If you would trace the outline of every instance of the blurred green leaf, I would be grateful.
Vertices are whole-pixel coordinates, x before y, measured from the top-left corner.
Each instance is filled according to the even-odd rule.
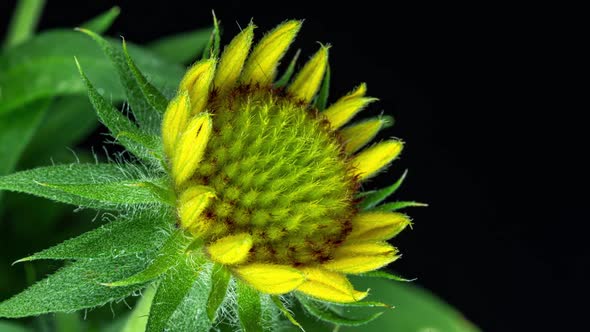
[[[115,19],[119,16],[120,12],[120,8],[116,6],[86,22],[81,25],[81,27],[95,32],[100,34],[103,33],[109,29],[113,23]]]
[[[74,312],[72,313],[56,313],[54,317],[55,317],[55,330],[61,332],[76,332],[83,331],[83,324],[80,317],[80,313]]]
[[[42,12],[45,1],[43,0],[21,0],[18,1],[8,28],[8,32],[4,42],[4,48],[10,48],[26,40],[32,36],[36,27]]]
[[[153,300],[156,293],[156,289],[154,285],[150,285],[144,290],[141,298],[136,305],[121,331],[122,332],[142,332],[146,331],[146,326],[148,321],[148,317]]]
[[[153,52],[163,59],[173,63],[187,63],[196,59],[204,50],[209,40],[213,28],[205,28],[161,38],[149,44],[145,47]]]
[[[0,114],[16,108],[36,99],[61,95],[84,94],[86,89],[77,72],[73,57],[76,56],[80,62],[84,64],[86,72],[100,91],[108,91],[107,97],[113,101],[122,101],[125,95],[123,90],[114,73],[114,67],[92,40],[78,32],[65,30],[52,30],[40,34],[16,47],[10,49],[0,56],[0,85],[2,89],[2,95],[0,99]],[[128,45],[130,54],[139,68],[143,69],[148,79],[162,91],[168,91],[174,93],[177,85],[184,72],[184,68],[161,59],[151,52],[133,45]],[[120,42],[107,39],[112,43]]]
[[[29,328],[19,324],[8,321],[6,321],[0,320],[0,331],[5,332],[33,332],[33,330]]]
[[[119,280],[144,269],[147,259],[134,256],[128,256],[115,259],[104,259],[86,260],[73,263],[59,270],[59,271],[0,304],[0,317],[14,318],[38,315],[51,312],[69,312],[99,306],[123,298],[145,286],[141,284],[125,287],[114,288],[103,286],[99,283],[115,280]]]

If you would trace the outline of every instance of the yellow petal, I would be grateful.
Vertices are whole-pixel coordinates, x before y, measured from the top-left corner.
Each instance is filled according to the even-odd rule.
[[[178,204],[179,208],[178,209],[181,225],[184,229],[193,228],[197,222],[198,224],[199,217],[204,209],[207,207],[212,198],[216,197],[214,190],[212,188],[205,186],[191,186],[181,193],[179,197]]]
[[[354,153],[373,139],[381,129],[389,123],[388,117],[380,117],[378,118],[374,118],[355,124],[343,129],[340,131],[345,143],[345,152],[348,154]]]
[[[201,113],[193,118],[189,123],[185,131],[178,140],[173,156],[172,163],[172,175],[177,186],[181,185],[192,176],[203,156],[212,130],[212,122],[209,114],[205,113]]]
[[[218,69],[215,75],[214,86],[222,93],[232,88],[239,77],[252,43],[254,26],[253,24],[249,24],[247,28],[237,35],[224,50],[219,63]]]
[[[232,235],[224,237],[216,241],[207,247],[207,251],[213,261],[221,264],[228,265],[237,264],[243,262],[247,258],[249,251],[252,247],[253,243],[251,235],[247,233],[242,233],[240,234]]]
[[[297,290],[308,295],[321,300],[340,303],[346,303],[355,302],[361,300],[368,295],[368,292],[364,292],[356,291],[346,277],[339,273],[329,271],[315,267],[304,267],[302,269],[307,280],[297,288]]]
[[[300,271],[290,266],[259,263],[255,263],[250,265],[238,266],[233,270],[237,276],[254,288],[264,293],[277,295],[287,293],[293,290],[303,283],[305,280],[304,274]]]
[[[352,219],[352,230],[345,240],[350,241],[377,241],[390,239],[398,234],[407,226],[411,224],[410,219],[405,214],[394,212],[365,212],[357,215]]]
[[[353,158],[353,163],[360,180],[365,180],[373,176],[397,157],[401,152],[404,144],[398,140],[390,140],[388,141],[382,142],[362,151]]]
[[[255,48],[245,64],[241,79],[246,83],[257,83],[263,85],[270,85],[274,79],[279,62],[294,39],[301,26],[301,21],[292,20],[284,23],[278,26],[272,31],[265,35]]]
[[[371,271],[382,267],[392,262],[398,258],[397,249],[384,242],[375,242],[371,243],[359,243],[345,244],[337,248],[333,255],[333,259],[327,262],[322,265],[325,269],[337,272],[349,274],[356,274]]]
[[[371,102],[378,100],[377,98],[364,97],[366,90],[366,85],[363,83],[353,91],[347,95],[343,97],[326,109],[323,113],[330,123],[333,129],[338,129],[350,120],[360,111]]]
[[[163,117],[162,124],[162,137],[164,149],[167,156],[171,157],[177,142],[179,136],[185,129],[188,124],[188,118],[190,114],[190,100],[187,92],[183,91],[170,102]]]
[[[185,75],[182,80],[179,87],[180,91],[187,90],[189,94],[191,105],[191,114],[195,115],[203,111],[208,101],[211,82],[214,76],[216,63],[215,59],[207,59],[197,63],[190,68]]]
[[[288,91],[300,99],[308,103],[310,102],[319,89],[322,82],[328,61],[328,47],[322,46],[318,52],[309,60],[295,78],[292,84],[289,86]]]

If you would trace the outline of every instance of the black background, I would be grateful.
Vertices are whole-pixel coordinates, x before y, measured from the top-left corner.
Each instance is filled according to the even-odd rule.
[[[316,2],[276,1],[271,3],[194,1],[189,5],[178,2],[119,2],[122,14],[109,32],[135,42],[146,42],[162,36],[209,25],[211,21],[210,9],[214,9],[224,28],[226,41],[253,18],[258,27],[257,36],[288,18],[305,18],[305,24],[293,49],[301,48],[305,59],[317,49],[316,41],[331,43],[332,100],[363,81],[368,83],[370,95],[380,98],[364,115],[384,113],[395,116],[396,125],[379,137],[397,136],[407,143],[402,158],[386,173],[368,184],[367,188],[379,187],[396,179],[406,167],[410,174],[398,197],[427,202],[431,206],[408,211],[414,218],[414,229],[403,233],[394,241],[405,256],[392,266],[403,275],[418,278],[418,283],[438,294],[486,331],[565,331],[577,326],[585,311],[583,287],[588,266],[587,234],[583,229],[588,220],[586,212],[587,182],[585,122],[581,117],[589,108],[573,104],[572,99],[582,94],[582,88],[571,83],[582,76],[571,62],[586,39],[577,40],[571,37],[582,24],[553,8],[523,7],[487,7],[483,5],[431,6],[424,4],[410,7],[367,1],[345,4]],[[113,1],[75,2],[64,3],[49,1],[40,28],[72,27],[118,3]],[[14,2],[1,3],[3,30]],[[87,144],[100,145],[97,140]]]

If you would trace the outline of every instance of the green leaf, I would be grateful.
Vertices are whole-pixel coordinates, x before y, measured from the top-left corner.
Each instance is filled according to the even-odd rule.
[[[202,59],[219,58],[220,46],[220,32],[219,23],[213,11],[213,22],[214,24],[209,39],[205,48],[203,51]]]
[[[124,39],[122,45],[127,64],[147,102],[155,111],[162,115],[165,111],[169,102],[169,100],[158,90],[150,83],[148,81],[142,73],[137,67],[129,54],[125,40]]]
[[[198,277],[202,272],[203,260],[190,255],[187,259],[182,259],[176,267],[177,268],[171,270],[164,276],[160,282],[150,312],[146,332],[157,332],[164,331],[170,319],[194,286]],[[195,321],[196,315],[187,318]],[[199,320],[206,321],[206,317],[199,317]]]
[[[98,115],[101,121],[109,130],[113,136],[121,142],[124,147],[138,157],[149,161],[153,161],[159,150],[159,146],[157,138],[149,136],[140,131],[134,123],[115,108],[97,91],[84,73],[77,59],[75,60],[81,76],[87,87],[90,100]]]
[[[337,313],[328,307],[323,307],[317,302],[303,296],[297,296],[297,298],[305,310],[312,315],[317,318],[323,321],[334,324],[338,325],[349,326],[358,326],[366,324],[374,320],[383,314],[383,312],[374,313],[364,318],[350,318]]]
[[[146,98],[128,65],[127,59],[119,47],[113,45],[99,35],[89,30],[83,29],[76,29],[91,37],[100,47],[105,54],[110,59],[116,70],[120,81],[125,91],[127,101],[130,106],[131,110],[142,129],[155,133],[155,130],[159,129],[158,125],[161,119],[159,115],[163,113],[155,109]]]
[[[159,56],[159,57],[172,63],[187,63],[195,60],[198,54],[201,54],[205,48],[209,40],[213,28],[205,28],[166,37],[160,39],[148,44],[147,48]]]
[[[290,322],[295,326],[301,329],[301,330],[305,332],[305,330],[299,322],[295,319],[291,313],[286,307],[279,297],[277,296],[271,296],[271,299],[273,302],[277,307]]]
[[[170,236],[159,250],[154,259],[146,269],[136,274],[124,279],[104,284],[110,287],[120,287],[138,284],[142,284],[157,278],[176,266],[186,259],[186,249],[191,242],[192,238],[184,234],[184,230],[178,229]]]
[[[389,272],[376,270],[377,271],[371,271],[360,274],[359,276],[363,277],[382,278],[396,281],[405,282],[411,282],[417,280],[415,279],[409,279],[390,273]]]
[[[376,191],[371,192],[366,195],[363,201],[359,205],[360,210],[368,210],[374,207],[380,203],[396,191],[400,187],[404,180],[407,174],[407,169],[402,175],[395,183],[388,187],[380,189]]]
[[[44,6],[45,0],[21,0],[18,1],[10,23],[8,28],[8,32],[4,42],[4,48],[10,48],[26,40],[32,36],[36,28]]]
[[[315,104],[316,108],[320,111],[322,111],[326,108],[328,101],[330,87],[331,71],[329,64],[328,64],[322,84]]]
[[[43,259],[56,259],[60,260],[71,259],[114,258],[129,255],[135,255],[161,247],[167,238],[167,232],[175,222],[173,215],[170,211],[147,211],[127,216],[120,216],[106,224],[94,230],[85,233],[75,238],[68,240],[30,256],[19,260],[14,263]]]
[[[103,13],[86,22],[81,25],[82,28],[90,30],[100,34],[108,30],[112,25],[115,19],[119,16],[120,12],[120,8],[117,6],[115,6]]]
[[[124,326],[121,330],[121,332],[142,332],[146,331],[147,321],[148,323],[148,317],[153,301],[154,297],[156,293],[156,288],[154,285],[150,285],[144,290],[141,298],[136,305],[130,316],[128,318]]]
[[[8,50],[0,56],[0,86],[2,86],[2,94],[0,105],[0,114],[21,106],[29,102],[40,98],[75,94],[80,95],[84,94],[86,90],[84,83],[80,78],[73,60],[75,55],[85,66],[86,74],[91,78],[99,90],[106,91],[108,99],[113,102],[121,101],[125,98],[125,94],[115,74],[114,67],[92,40],[86,36],[78,32],[67,30],[52,30],[40,34],[14,48]],[[128,44],[129,53],[139,68],[142,68],[152,84],[161,90],[175,93],[177,85],[185,71],[184,67],[166,62],[147,50]],[[118,40],[106,39],[113,43],[119,44]]]
[[[149,180],[145,179],[140,180],[136,179],[141,175],[142,170],[131,165],[101,164],[70,164],[55,166],[43,167],[19,172],[6,176],[0,177],[0,190],[6,190],[26,193],[65,203],[95,208],[114,209],[122,208],[129,204],[160,203],[158,195],[154,193],[150,187],[145,185]]]
[[[8,321],[6,321],[0,320],[0,331],[5,332],[33,332],[33,330],[29,328],[19,324]]]
[[[259,293],[248,285],[238,280],[237,283],[237,307],[240,324],[244,332],[263,332],[262,323],[262,311],[260,297]]]
[[[207,305],[207,315],[209,319],[215,323],[217,311],[223,302],[226,297],[228,287],[231,275],[227,269],[223,265],[219,264],[214,264],[212,273],[211,278],[211,291],[208,298]]]
[[[78,331],[82,331],[84,330],[82,322],[78,313],[74,312],[75,313],[55,313],[55,327],[56,331],[73,332]]]
[[[288,66],[285,72],[278,81],[275,82],[275,86],[278,87],[282,87],[286,86],[289,82],[294,72],[296,64],[297,61],[301,51],[299,50],[298,49]]]
[[[429,205],[428,204],[412,201],[396,201],[389,203],[383,204],[374,208],[373,209],[373,210],[382,211],[395,211],[403,209],[409,207],[426,207]]]
[[[100,259],[79,261],[66,266],[47,278],[35,284],[24,291],[5,301],[0,304],[0,317],[14,318],[38,315],[53,312],[69,312],[99,306],[123,298],[145,286],[141,284],[128,287],[112,288],[101,285],[101,282],[125,278],[145,268],[146,260],[132,256],[128,256],[115,259]]]
[[[83,96],[67,96],[65,97],[57,98],[51,103],[42,120],[43,125],[38,127],[29,143],[23,153],[21,160],[18,165],[20,169],[30,168],[48,164],[52,161],[56,162],[60,162],[59,157],[65,154],[72,157],[72,152],[67,148],[73,148],[93,131],[98,127],[98,119],[87,97]]]

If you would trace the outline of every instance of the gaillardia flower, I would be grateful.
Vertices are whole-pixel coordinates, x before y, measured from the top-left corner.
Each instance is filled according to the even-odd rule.
[[[403,143],[395,138],[371,144],[379,130],[390,124],[390,118],[382,116],[350,124],[355,115],[377,99],[366,96],[367,85],[361,84],[326,108],[329,83],[328,46],[323,45],[291,79],[296,58],[280,80],[276,80],[278,66],[301,27],[301,22],[293,20],[282,23],[253,46],[255,25],[251,24],[234,37],[218,58],[218,35],[214,33],[206,56],[187,70],[170,102],[148,82],[129,56],[124,45],[122,54],[98,36],[88,31],[114,60],[126,90],[139,92],[140,98],[129,102],[138,124],[133,123],[106,103],[83,74],[92,101],[101,119],[119,141],[142,162],[129,172],[126,165],[115,165],[120,173],[105,166],[104,174],[93,168],[99,179],[85,184],[73,183],[36,172],[35,189],[11,188],[80,205],[104,208],[120,207],[123,218],[107,230],[118,246],[99,243],[100,229],[83,240],[73,239],[23,260],[50,258],[106,261],[146,252],[146,257],[135,267],[115,275],[104,272],[96,284],[103,292],[120,291],[107,297],[110,301],[152,283],[157,285],[148,321],[148,330],[206,330],[228,310],[237,311],[236,325],[246,331],[272,329],[273,313],[278,310],[297,324],[285,305],[295,298],[312,314],[329,321],[332,316],[320,314],[330,307],[318,306],[318,302],[343,304],[358,303],[368,295],[368,290],[356,290],[346,276],[353,275],[394,277],[384,272],[374,272],[399,258],[398,250],[387,242],[410,224],[410,218],[396,210],[418,203],[400,201],[377,206],[400,186],[403,177],[390,187],[371,192],[361,192],[361,185],[387,167],[402,151]],[[179,327],[179,313],[191,295],[194,308],[193,319],[209,321],[202,328]],[[83,246],[110,250],[111,254],[102,256],[63,254]],[[75,174],[89,171],[69,168]],[[337,324],[348,322],[343,317]]]

